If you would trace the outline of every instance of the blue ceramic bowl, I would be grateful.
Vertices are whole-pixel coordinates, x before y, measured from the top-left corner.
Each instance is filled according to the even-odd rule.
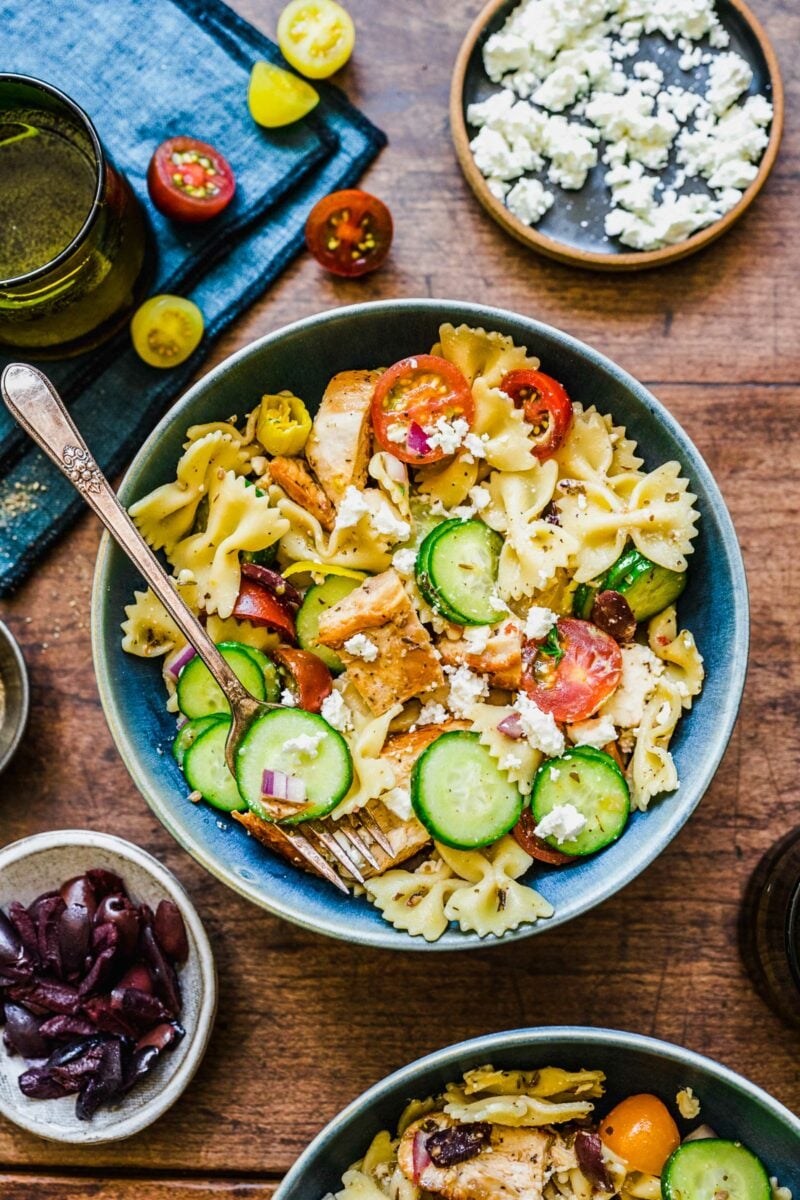
[[[705,793],[728,743],[740,701],[746,670],[748,639],[748,603],[743,564],[735,533],[721,494],[699,453],[666,409],[636,380],[593,349],[557,330],[521,316],[476,305],[434,300],[409,300],[358,305],[318,315],[271,334],[229,358],[197,383],[159,424],[136,457],[121,486],[120,498],[126,505],[173,477],[188,426],[249,411],[263,393],[290,387],[313,407],[332,375],[340,370],[386,364],[430,348],[443,321],[499,329],[540,357],[545,370],[562,380],[573,397],[610,413],[636,437],[648,466],[677,458],[689,478],[702,515],[686,589],[680,603],[680,620],[694,632],[708,669],[705,689],[689,714],[682,719],[672,743],[681,782],[680,791],[654,803],[648,815],[635,814],[620,842],[565,872],[536,870],[536,887],[556,907],[553,919],[506,935],[504,941],[523,938],[569,920],[606,899],[636,877],[674,837]],[[106,536],[98,556],[92,607],[93,651],[100,694],[112,735],[133,779],[164,826],[208,870],[250,900],[305,927],[353,942],[406,950],[461,949],[483,945],[477,936],[452,929],[433,945],[393,929],[364,898],[347,900],[323,881],[292,868],[271,855],[232,821],[206,805],[187,804],[185,782],[169,751],[176,724],[165,708],[159,664],[125,655],[120,644],[123,609],[142,582],[119,549]]]
[[[493,1034],[445,1048],[415,1062],[386,1078],[354,1101],[317,1136],[278,1187],[274,1200],[319,1200],[338,1189],[343,1171],[363,1156],[373,1136],[383,1128],[393,1131],[407,1101],[439,1093],[447,1082],[457,1081],[465,1070],[489,1063],[500,1069],[533,1069],[551,1065],[572,1069],[602,1069],[607,1075],[607,1092],[597,1112],[603,1113],[627,1095],[645,1091],[659,1095],[674,1113],[676,1092],[689,1085],[702,1104],[700,1117],[693,1123],[679,1122],[684,1135],[700,1122],[709,1124],[720,1137],[743,1140],[762,1160],[770,1173],[797,1195],[800,1187],[800,1121],[765,1092],[728,1069],[679,1046],[627,1032],[579,1027],[547,1027]]]

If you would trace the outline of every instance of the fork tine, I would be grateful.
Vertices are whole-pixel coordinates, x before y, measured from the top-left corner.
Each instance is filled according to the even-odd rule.
[[[363,809],[355,815],[359,818],[362,824],[367,830],[381,849],[393,859],[395,852],[387,836],[375,816],[366,809]]]
[[[349,897],[349,889],[334,869],[305,836],[294,832],[290,833],[284,828],[282,831],[290,843],[300,856],[307,862],[314,872],[322,876]],[[348,871],[352,865],[348,862]]]
[[[376,870],[380,870],[380,865],[374,856],[357,824],[346,817],[338,822],[338,828],[343,836],[367,862]]]
[[[326,850],[333,855],[349,874],[360,884],[364,884],[364,877],[356,863],[351,859],[334,835],[315,823],[305,823],[305,828],[322,846]]]

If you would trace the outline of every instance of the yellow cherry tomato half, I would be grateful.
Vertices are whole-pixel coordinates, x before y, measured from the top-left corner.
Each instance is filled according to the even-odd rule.
[[[309,78],[318,79],[327,78],[343,67],[352,54],[355,40],[355,28],[349,13],[334,0],[291,0],[279,17],[277,37],[281,51],[288,62],[298,71]]]
[[[168,294],[163,294],[149,298],[136,311],[131,321],[130,329],[134,348],[146,364],[160,368],[169,368],[184,363],[199,345],[204,331],[204,319],[201,311],[195,303],[182,297]]]
[[[658,1097],[650,1094],[638,1094],[627,1098],[615,1107],[602,1121],[599,1132],[602,1143],[624,1161],[630,1170],[659,1176],[668,1158],[680,1144],[680,1132],[668,1109]]]
[[[296,122],[309,113],[319,103],[319,96],[315,89],[304,80],[273,64],[259,60],[253,65],[248,90],[248,103],[251,115],[259,125],[269,128],[277,128]]]

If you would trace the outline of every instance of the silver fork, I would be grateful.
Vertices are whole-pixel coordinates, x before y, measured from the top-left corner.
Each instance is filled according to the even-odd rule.
[[[235,753],[251,723],[260,715],[282,706],[256,699],[241,683],[198,619],[180,598],[175,586],[117,498],[73,422],[51,381],[41,372],[28,364],[14,363],[7,366],[0,380],[0,389],[10,413],[80,492],[145,580],[209,670],[230,703],[232,722],[226,745],[226,762],[235,775]],[[319,874],[345,893],[349,890],[329,860],[333,860],[358,882],[365,882],[359,863],[353,857],[354,850],[362,861],[377,868],[375,846],[390,856],[394,853],[390,843],[372,815],[365,812],[335,823],[336,834],[319,821],[305,822],[303,828],[280,826],[282,835],[313,872]]]

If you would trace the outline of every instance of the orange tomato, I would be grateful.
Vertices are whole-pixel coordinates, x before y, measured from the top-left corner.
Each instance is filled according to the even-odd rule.
[[[625,1162],[629,1169],[659,1176],[668,1158],[680,1143],[680,1135],[676,1124],[663,1102],[654,1095],[639,1094],[627,1098],[614,1108],[602,1122],[599,1131],[602,1142]]]

